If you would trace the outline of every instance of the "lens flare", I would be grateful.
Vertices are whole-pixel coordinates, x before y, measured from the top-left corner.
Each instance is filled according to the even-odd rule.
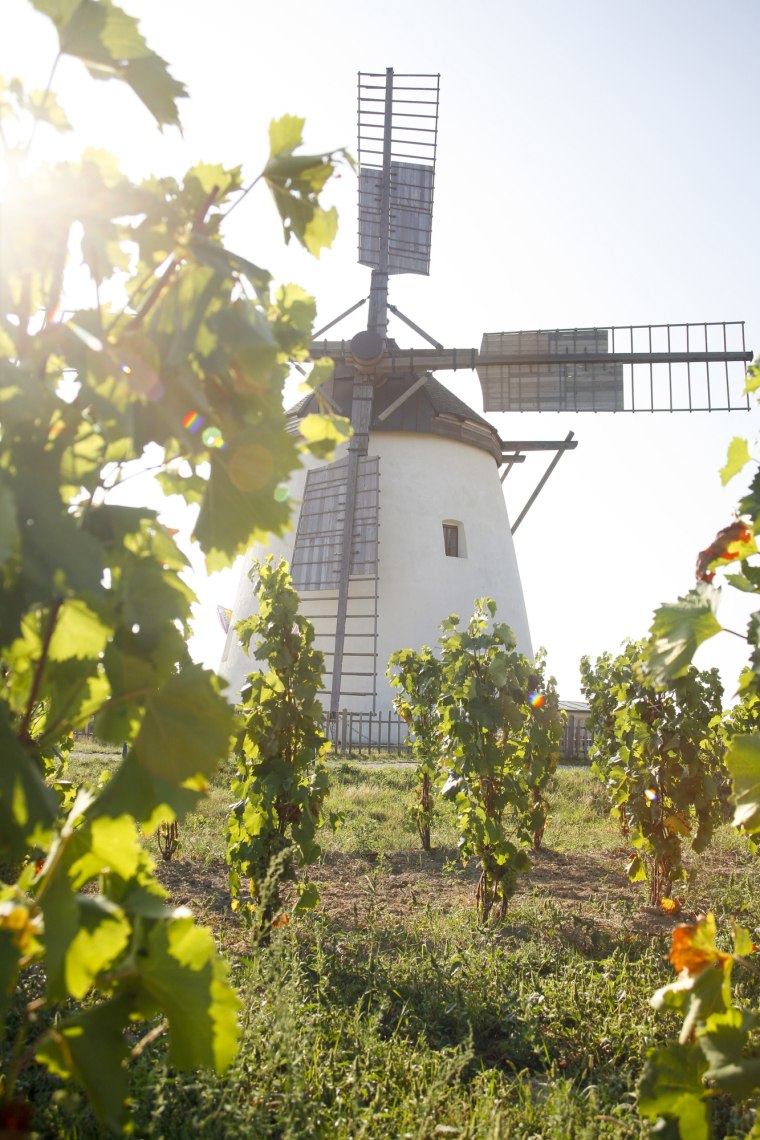
[[[658,794],[656,790],[652,788],[647,788],[644,793],[647,800],[651,803],[657,801],[658,797]]]
[[[91,333],[72,321],[67,321],[67,327],[86,347],[95,352],[101,352],[105,349],[102,341]]]
[[[182,421],[182,424],[184,428],[192,433],[197,433],[204,422],[204,418],[200,414],[193,410],[186,414]]]
[[[273,496],[276,502],[283,503],[287,501],[289,497],[289,487],[285,484],[280,484],[274,489]]]
[[[537,691],[529,693],[528,702],[532,708],[541,708],[545,702],[545,698],[544,694]]]
[[[202,434],[202,441],[208,447],[214,449],[223,449],[226,445],[221,430],[215,427],[207,427]]]

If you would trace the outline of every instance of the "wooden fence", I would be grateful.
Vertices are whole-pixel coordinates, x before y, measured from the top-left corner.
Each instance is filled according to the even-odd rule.
[[[585,726],[583,722],[570,716],[564,726],[560,746],[560,754],[562,759],[566,761],[570,760],[582,763],[588,762],[589,751],[592,735]]]

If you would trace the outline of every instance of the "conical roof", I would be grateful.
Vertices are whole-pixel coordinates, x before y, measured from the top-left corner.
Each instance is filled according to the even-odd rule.
[[[496,428],[442,384],[431,374],[427,374],[424,383],[406,398],[402,398],[421,377],[406,375],[391,375],[381,378],[375,389],[370,432],[404,432],[439,435],[487,450],[499,464],[502,458],[502,443]],[[351,417],[354,370],[344,366],[337,366],[334,374],[319,390],[337,414]],[[292,422],[321,409],[316,394],[311,393],[287,411],[288,420]],[[383,416],[396,403],[391,413]]]

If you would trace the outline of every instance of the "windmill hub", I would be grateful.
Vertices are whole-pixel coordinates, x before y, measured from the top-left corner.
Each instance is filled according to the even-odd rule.
[[[363,330],[355,335],[350,342],[350,349],[356,368],[363,373],[371,372],[381,359],[385,349],[385,341],[379,334],[371,330]]]

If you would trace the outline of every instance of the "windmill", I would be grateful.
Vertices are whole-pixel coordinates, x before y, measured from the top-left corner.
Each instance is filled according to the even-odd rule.
[[[233,689],[239,688],[251,666],[236,640],[233,626],[257,605],[248,572],[252,561],[269,551],[287,557],[305,616],[312,621],[327,667],[323,704],[333,718],[341,711],[389,711],[392,694],[384,675],[390,653],[401,646],[434,643],[440,621],[450,612],[469,613],[476,596],[494,596],[500,618],[514,629],[520,651],[531,654],[529,629],[512,537],[565,452],[578,446],[571,431],[564,440],[502,440],[492,424],[457,398],[432,373],[472,368],[481,380],[484,412],[549,411],[601,412],[722,411],[749,407],[742,390],[748,352],[742,322],[538,330],[484,334],[480,348],[447,348],[389,302],[389,278],[397,274],[429,274],[438,118],[439,75],[400,75],[391,70],[358,74],[359,262],[371,269],[370,293],[318,332],[318,338],[368,304],[366,327],[347,340],[314,340],[310,356],[332,358],[336,369],[319,394],[336,413],[350,417],[354,435],[332,464],[311,462],[293,477],[289,496],[298,509],[290,534],[248,553],[220,668]],[[553,455],[530,497],[510,528],[501,485],[514,465],[541,451]],[[413,330],[429,347],[404,349],[388,336],[389,314]],[[288,412],[290,429],[318,405],[312,394]]]

